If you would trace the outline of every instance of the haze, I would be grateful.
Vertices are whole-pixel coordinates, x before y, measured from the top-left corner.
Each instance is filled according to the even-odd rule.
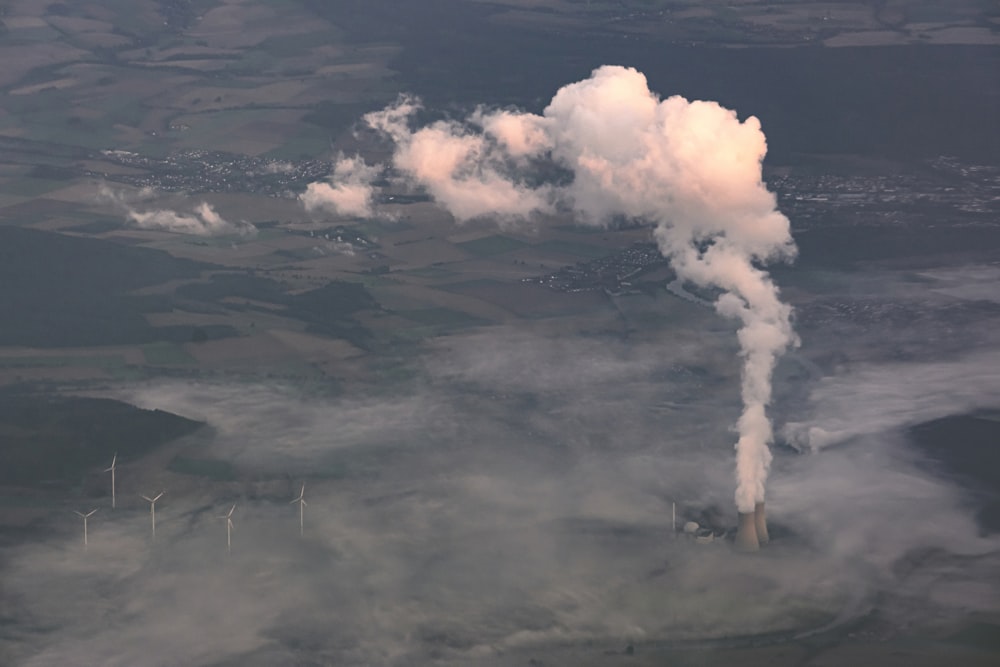
[[[1000,623],[1000,368],[998,94],[1000,14],[979,1],[783,2],[377,0],[50,2],[23,0],[0,5],[0,309],[0,434],[0,664],[9,665],[649,665],[995,664]],[[734,545],[738,518],[766,498],[770,540],[749,554]],[[154,541],[149,501],[158,494]]]

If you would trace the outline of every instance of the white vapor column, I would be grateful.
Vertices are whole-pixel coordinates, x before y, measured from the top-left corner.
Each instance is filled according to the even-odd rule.
[[[488,216],[499,221],[537,219],[550,212],[570,210],[584,224],[605,225],[618,216],[653,223],[655,240],[681,280],[722,291],[714,305],[719,313],[740,323],[738,338],[742,360],[742,413],[736,422],[736,505],[740,514],[752,514],[763,500],[771,458],[772,425],[766,411],[772,397],[772,374],[778,355],[798,342],[790,323],[791,312],[763,267],[770,261],[793,259],[796,253],[788,219],[776,209],[776,199],[763,183],[761,167],[767,141],[755,116],[740,120],[735,112],[709,101],[690,101],[678,95],[664,99],[649,90],[645,76],[632,68],[604,65],[587,79],[561,87],[541,115],[512,110],[479,109],[464,120],[444,120],[413,128],[413,116],[420,107],[419,99],[403,96],[392,106],[364,117],[367,124],[388,136],[395,144],[391,166],[401,178],[424,190],[459,221]],[[556,180],[544,176],[558,172],[564,176]]]
[[[103,185],[98,188],[98,200],[112,204],[124,213],[130,224],[139,229],[164,231],[174,233],[201,236],[217,236],[238,235],[242,237],[251,237],[256,235],[257,229],[252,223],[241,221],[235,222],[224,219],[211,204],[201,201],[189,215],[165,208],[140,210],[135,204],[155,196],[155,191],[145,188],[132,195],[122,191],[117,191]]]
[[[298,196],[307,211],[323,210],[347,216],[369,217],[373,215],[373,203],[374,189],[370,182],[381,173],[382,168],[367,166],[361,157],[347,158],[341,155],[328,182],[315,182],[308,185],[306,191]]]

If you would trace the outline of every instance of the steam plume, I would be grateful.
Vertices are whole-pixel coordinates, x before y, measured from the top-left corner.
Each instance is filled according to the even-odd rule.
[[[377,166],[368,166],[361,157],[348,158],[340,156],[329,182],[315,182],[308,185],[306,191],[298,197],[308,211],[323,209],[344,215],[362,217],[372,217],[374,213],[372,206],[374,189],[370,182],[383,170]]]
[[[132,198],[103,186],[99,190],[99,197],[114,204],[124,212],[128,220],[135,226],[141,229],[167,231],[176,233],[203,236],[220,236],[229,235],[254,236],[258,230],[249,222],[230,222],[221,217],[208,202],[200,202],[191,214],[184,214],[168,209],[139,210],[134,206]],[[138,193],[138,198],[143,199],[152,196],[152,191],[144,189]]]
[[[740,121],[736,113],[710,101],[690,101],[676,95],[663,100],[649,90],[644,74],[630,68],[604,65],[587,79],[561,88],[540,115],[513,110],[479,109],[463,121],[447,120],[412,129],[411,118],[420,107],[419,100],[403,95],[392,107],[366,115],[365,122],[394,140],[392,165],[403,178],[424,189],[459,221],[485,216],[522,219],[568,209],[587,224],[604,225],[618,215],[655,223],[655,240],[682,280],[723,291],[714,304],[718,313],[741,322],[738,337],[743,360],[742,387],[743,411],[738,421],[736,502],[740,512],[753,513],[756,504],[764,500],[764,487],[771,460],[772,427],[766,411],[771,398],[771,377],[778,355],[798,342],[790,324],[791,309],[779,300],[777,288],[760,266],[772,260],[791,260],[796,253],[787,218],[776,210],[776,200],[762,181],[761,166],[767,144],[756,117]],[[544,178],[546,174],[568,172],[571,178]]]

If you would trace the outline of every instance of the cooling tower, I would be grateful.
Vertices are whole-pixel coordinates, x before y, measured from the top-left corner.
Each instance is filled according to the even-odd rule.
[[[737,549],[746,552],[755,552],[759,550],[759,543],[756,528],[755,513],[739,513],[739,523],[735,543]]]
[[[766,520],[765,507],[764,502],[758,502],[755,506],[754,516],[755,530],[759,544],[765,544],[769,542],[769,537]]]

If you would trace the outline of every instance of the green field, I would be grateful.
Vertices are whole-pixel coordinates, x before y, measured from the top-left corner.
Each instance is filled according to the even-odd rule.
[[[323,129],[307,124],[302,124],[293,135],[286,137],[282,145],[263,154],[262,157],[280,160],[291,160],[308,159],[321,157],[329,152],[329,133]]]
[[[424,326],[456,328],[488,324],[487,321],[464,312],[441,307],[399,311],[399,315]]]
[[[207,477],[216,481],[231,481],[237,478],[235,467],[228,462],[216,459],[198,459],[180,456],[175,456],[167,466],[170,471],[181,474]]]
[[[142,352],[147,363],[154,365],[196,365],[197,361],[191,356],[179,345],[167,342],[160,342],[142,346]]]
[[[105,115],[99,119],[90,119],[79,116],[74,98],[79,93],[75,87],[62,90],[47,88],[33,94],[20,96],[8,95],[0,101],[4,109],[18,119],[18,127],[23,131],[25,136],[48,143],[97,149],[107,148],[114,145],[115,124],[134,126],[140,122],[146,112],[137,100],[122,100],[110,95],[101,108]],[[86,110],[91,109],[91,100],[86,101]]]
[[[455,244],[459,247],[477,256],[484,257],[502,254],[508,252],[522,248],[529,244],[516,239],[501,235],[493,235],[469,241]]]
[[[389,342],[393,344],[401,344],[414,343],[443,334],[443,331],[440,327],[428,326],[420,326],[411,328],[395,330],[391,332],[391,336]],[[385,378],[376,372],[376,377],[383,381],[387,380],[391,380],[394,378]]]
[[[101,368],[111,370],[124,368],[126,364],[123,358],[117,355],[79,356],[70,356],[22,356],[0,357],[0,367],[5,368],[61,367],[82,366]]]
[[[4,190],[22,197],[36,197],[67,186],[67,182],[36,178],[26,177],[15,181],[8,181],[4,186]],[[17,222],[24,224],[32,221],[20,219]]]
[[[95,356],[22,356],[0,357],[0,368],[10,369],[83,367],[101,369],[117,380],[131,380],[138,379],[144,376],[144,371],[139,367],[130,365],[119,355],[97,355]]]
[[[404,284],[402,281],[382,275],[362,274],[355,276],[350,276],[346,279],[351,282],[356,282],[368,289],[393,286],[397,285]]]
[[[0,430],[4,435],[4,466],[0,466],[0,483],[25,484],[46,481],[67,484],[77,484],[87,470],[108,461],[117,451],[119,462],[140,458],[159,445],[179,437],[193,433],[201,427],[200,423],[160,410],[145,410],[119,401],[83,397],[24,395],[8,392],[0,396]]]
[[[493,279],[483,278],[434,285],[434,288],[442,290],[465,294],[477,289],[487,288],[494,289],[502,289],[507,283]]]
[[[425,266],[417,268],[400,271],[399,273],[406,276],[412,276],[421,278],[444,279],[455,277],[460,275],[458,272],[438,266]]]
[[[330,29],[312,33],[279,35],[268,37],[258,47],[274,57],[281,58],[305,55],[310,51],[315,48],[337,43],[343,39],[342,31]]]
[[[0,495],[0,508],[45,508],[47,509],[59,507],[60,503],[55,499],[50,496],[34,495]]]
[[[196,149],[212,144],[217,141],[220,136],[230,136],[240,127],[257,122],[265,123],[271,120],[272,110],[265,108],[241,108],[243,109],[216,110],[180,115],[174,118],[172,122],[187,125],[189,129],[175,136],[176,142],[180,146]]]
[[[593,245],[571,241],[553,239],[534,245],[533,247],[540,250],[573,256],[588,259],[594,259],[606,256],[610,253],[607,249]]]

